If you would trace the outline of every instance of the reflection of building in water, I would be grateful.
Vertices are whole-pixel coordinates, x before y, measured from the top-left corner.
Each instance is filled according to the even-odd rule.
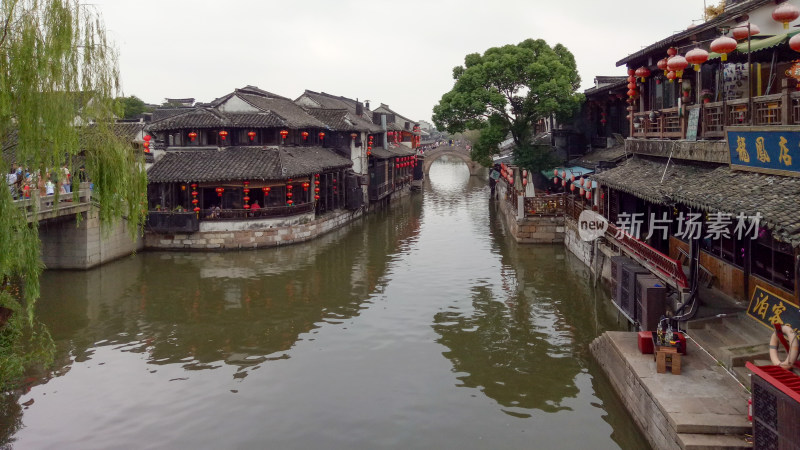
[[[89,359],[95,345],[115,345],[117,350],[144,353],[151,364],[178,364],[187,369],[204,369],[219,367],[219,362],[250,369],[267,360],[284,358],[301,336],[331,320],[341,320],[357,316],[365,300],[379,288],[391,256],[403,242],[418,232],[417,207],[394,209],[391,216],[372,217],[348,230],[338,230],[310,243],[256,251],[216,253],[145,253],[85,272],[47,272],[43,278],[40,314],[61,347],[55,368],[56,372],[69,370],[73,354],[80,359]]]

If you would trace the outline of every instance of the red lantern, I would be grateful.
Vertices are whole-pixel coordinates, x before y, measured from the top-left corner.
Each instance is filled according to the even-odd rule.
[[[145,142],[149,142],[151,140],[151,136],[149,135],[145,135],[143,138]]]
[[[191,200],[193,201],[191,201],[193,205],[197,205],[199,202],[199,200],[195,198],[193,199]]]
[[[738,40],[742,40],[754,35],[760,34],[760,30],[758,26],[752,23],[741,23],[732,28],[732,34],[734,39]]]
[[[304,141],[308,139],[307,138],[309,135],[309,133],[305,131],[304,130],[301,134],[302,136]]]
[[[264,187],[262,187],[262,192],[266,195],[268,195],[271,189],[270,187],[266,186]]]
[[[580,187],[579,191],[579,195],[582,196],[585,194],[585,190],[584,187]]]
[[[188,133],[188,136],[192,142],[194,141],[197,136],[197,133],[195,132],[192,132]]]
[[[676,78],[677,78],[676,73],[673,71],[669,71],[667,75],[668,80],[671,82]]]
[[[684,69],[688,66],[688,62],[682,55],[676,55],[668,59],[668,69],[676,72],[677,78],[682,78],[682,74]]]
[[[673,56],[677,55],[678,52],[676,48],[672,47],[670,47],[667,51],[667,53],[670,57]]]
[[[289,200],[285,203],[289,206],[292,206],[294,202],[292,201],[294,200]]]
[[[287,190],[291,191],[293,189],[293,185],[291,184],[287,184],[286,187]]]
[[[320,182],[319,180],[315,180],[314,182],[315,186],[319,186]]]
[[[553,170],[554,176],[558,176],[558,170],[556,169]]]
[[[789,23],[797,19],[800,15],[800,9],[788,2],[784,2],[776,7],[772,13],[772,17],[775,21],[783,23],[783,29],[789,29]]]
[[[565,187],[566,185],[566,179],[562,179],[562,187]]]
[[[219,187],[215,189],[216,193],[217,191],[218,197],[222,197],[224,190],[224,189],[225,188]]]
[[[324,140],[325,134],[324,132],[320,132],[319,135],[320,140]]]
[[[638,87],[637,86],[635,82],[629,82],[627,86],[628,89],[630,90],[634,90]]]
[[[651,72],[650,71],[647,67],[642,66],[635,71],[635,75],[640,78],[642,82],[644,82],[646,78],[650,76]]]
[[[196,191],[192,191],[191,194],[194,198],[195,197],[198,195],[198,192]]]
[[[246,180],[244,181],[243,182],[244,187],[249,187],[250,183],[250,182]]]
[[[556,177],[553,178],[554,185],[557,185],[558,183],[558,178]]]
[[[794,36],[789,40],[789,45],[791,49],[795,51],[800,52],[800,34],[798,34]]]
[[[575,188],[575,184],[574,183],[570,185],[570,191],[573,191],[574,193]]]
[[[286,195],[287,197],[288,198],[292,198],[293,196],[293,194],[290,190],[289,193],[288,191]]]
[[[387,136],[393,136],[394,134],[394,132],[393,131],[389,131],[387,134],[389,135]]]
[[[320,192],[320,188],[316,187],[315,186],[314,191],[315,193],[319,193]]]
[[[710,45],[710,50],[721,55],[721,61],[727,61],[727,54],[733,51],[737,48],[737,44],[735,40],[729,37],[721,36],[713,41]]]
[[[198,213],[202,210],[198,207],[196,207],[192,210],[196,213]]]
[[[317,200],[321,199],[320,198],[320,196],[318,195],[314,195],[314,199]]]
[[[628,73],[629,77],[635,76],[635,70],[632,68],[628,68],[627,71],[627,75]]]
[[[251,131],[247,133],[248,137],[249,137],[250,141],[253,141],[256,136],[256,132],[255,131]]]
[[[248,204],[244,204],[243,207],[245,209],[250,209],[251,207],[252,206]]]
[[[694,71],[700,71],[700,65],[704,63],[708,60],[708,52],[700,48],[696,48],[691,50],[686,54],[685,58],[688,63],[694,65]]]
[[[193,190],[197,188],[198,185],[195,183],[193,183],[190,185]],[[193,193],[193,195],[196,195],[196,193]]]
[[[657,66],[659,69],[664,71],[664,75],[666,75],[667,71],[667,58],[663,58],[657,62]]]
[[[631,98],[635,97],[637,93],[635,90],[631,89],[630,88],[627,92],[627,95]]]
[[[315,174],[314,176],[317,180],[320,176],[319,174]]]
[[[282,138],[282,139],[286,139],[289,133],[289,131],[287,130],[281,130],[279,133]]]
[[[248,196],[244,196],[243,199],[245,203],[246,201],[246,203],[250,201],[250,197]]]
[[[586,198],[587,200],[591,200],[592,196],[592,194],[591,190],[587,190],[586,193]]]
[[[219,132],[219,137],[220,135],[221,140],[225,141],[228,134],[228,132],[224,130],[223,130]]]

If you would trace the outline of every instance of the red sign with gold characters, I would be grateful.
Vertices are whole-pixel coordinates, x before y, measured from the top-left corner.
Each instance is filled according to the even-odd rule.
[[[774,324],[789,324],[792,328],[796,330],[800,329],[800,311],[795,303],[789,301],[757,285],[752,297],[748,309],[748,315],[769,328],[774,330]]]
[[[798,82],[797,88],[800,90],[800,61],[794,63],[788,70],[787,68],[785,75],[788,77],[795,78]]]

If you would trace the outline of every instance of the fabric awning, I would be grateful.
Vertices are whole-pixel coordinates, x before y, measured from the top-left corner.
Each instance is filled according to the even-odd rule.
[[[800,30],[793,30],[788,33],[771,36],[765,36],[759,39],[758,40],[756,35],[750,42],[750,51],[754,52],[775,47],[787,41],[791,37],[800,32]],[[746,40],[738,44],[737,48],[735,51],[742,54],[748,54],[748,44]],[[709,52],[709,60],[716,59],[721,56],[719,53]]]

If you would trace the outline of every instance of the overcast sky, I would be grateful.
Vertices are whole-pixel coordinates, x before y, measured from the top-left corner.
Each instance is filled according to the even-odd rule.
[[[624,68],[615,68],[615,62],[627,55],[683,29],[702,18],[703,0],[679,0],[669,3],[622,0],[414,0],[398,1],[370,0],[300,0],[282,1],[260,0],[93,0],[120,52],[120,66],[124,95],[136,95],[149,103],[162,103],[164,98],[192,97],[206,102],[249,84],[294,100],[306,89],[372,101],[373,108],[383,102],[399,113],[415,120],[430,120],[433,105],[453,86],[452,67],[463,64],[464,55],[531,38],[545,39],[551,46],[561,42],[575,55],[584,90],[592,86],[595,75],[625,75]]]

